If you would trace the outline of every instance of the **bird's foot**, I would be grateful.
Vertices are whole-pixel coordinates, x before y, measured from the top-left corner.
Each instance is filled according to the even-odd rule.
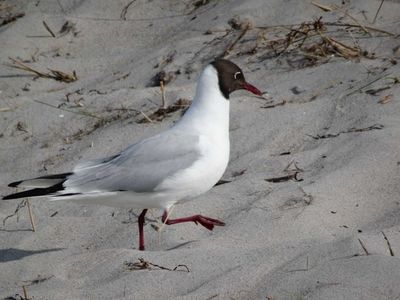
[[[165,224],[170,225],[187,222],[194,222],[196,225],[199,224],[203,226],[209,230],[213,230],[214,226],[223,226],[226,224],[225,223],[219,220],[204,216],[200,215],[194,215],[189,217],[173,219],[167,219],[167,215],[165,213],[162,218],[162,220]]]

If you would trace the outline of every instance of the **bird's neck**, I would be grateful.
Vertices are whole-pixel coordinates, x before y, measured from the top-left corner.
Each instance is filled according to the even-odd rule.
[[[202,134],[223,135],[227,136],[229,133],[229,101],[222,94],[219,87],[216,71],[211,67],[207,67],[200,77],[195,96],[193,102],[180,121],[175,125],[177,126],[184,125],[186,128],[190,127],[192,131]]]

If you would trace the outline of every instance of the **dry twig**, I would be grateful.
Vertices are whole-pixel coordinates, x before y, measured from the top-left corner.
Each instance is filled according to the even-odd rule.
[[[372,23],[375,24],[376,20],[381,9],[384,2],[384,0],[382,0],[378,9],[375,15]]]
[[[303,179],[297,177],[299,173],[300,175],[304,170],[298,167],[296,162],[293,160],[284,168],[283,172],[288,174],[282,176],[269,178],[265,179],[264,180],[268,182],[277,183],[283,182],[291,180],[299,182],[299,181],[303,181]],[[293,168],[290,167],[293,166]]]
[[[390,75],[384,72],[385,73],[380,74],[371,80],[367,83],[358,88],[357,88],[346,94],[342,97],[347,97],[351,95],[361,91],[368,86],[369,86],[374,83],[378,81],[383,78],[388,77],[386,76]]]
[[[28,298],[28,294],[25,286],[22,286],[24,296],[25,300],[26,300],[30,299]]]
[[[358,238],[358,240],[366,255],[369,255],[369,253],[367,249],[361,240],[361,239]]]
[[[134,0],[130,1],[127,5],[125,5],[121,12],[120,17],[122,20],[126,20],[126,16],[128,9],[136,0]]]
[[[27,202],[28,211],[30,220],[30,222],[32,227],[32,231],[34,232],[36,231],[34,219],[32,212],[32,209],[31,208],[29,199],[28,198],[26,202]]]
[[[389,94],[384,96],[383,96],[379,99],[378,103],[383,104],[385,104],[389,102],[393,99],[393,94]]]
[[[311,4],[321,9],[326,12],[328,12],[332,11],[332,7],[327,5],[324,5],[315,1],[312,1]]]
[[[362,52],[359,48],[355,48],[347,45],[332,38],[322,34],[322,33],[318,31],[324,41],[332,46],[332,47],[336,52],[336,53],[345,58],[350,59],[362,56]]]
[[[53,79],[59,81],[68,83],[76,81],[78,79],[74,70],[72,74],[70,74],[57,70],[49,69],[51,73],[44,73],[40,71],[36,70],[16,59],[9,57],[10,60],[14,63],[11,67],[22,70],[32,73],[36,74],[39,77]]]
[[[164,109],[166,108],[165,94],[165,90],[164,83],[161,79],[160,84],[161,95],[162,99],[161,108]]]
[[[143,116],[145,119],[146,120],[150,123],[153,123],[153,120],[148,117],[143,111],[140,111],[140,112]]]
[[[391,256],[395,256],[392,248],[388,238],[387,237],[386,235],[383,231],[381,232],[383,236],[386,241],[389,251]]]
[[[52,30],[50,28],[45,21],[42,21],[43,24],[46,30],[50,33],[53,38],[54,38],[56,37]]]

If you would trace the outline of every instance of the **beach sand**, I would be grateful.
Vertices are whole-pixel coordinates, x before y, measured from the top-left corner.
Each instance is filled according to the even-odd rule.
[[[167,226],[159,233],[150,226],[158,223],[161,211],[151,211],[145,226],[146,252],[138,251],[137,211],[30,198],[36,231],[32,231],[26,205],[13,216],[18,204],[25,205],[27,200],[0,201],[0,242],[0,298],[23,296],[23,285],[30,299],[366,299],[398,299],[400,295],[400,87],[399,1],[385,1],[377,14],[381,1],[320,1],[320,8],[309,1],[213,1],[178,1],[168,0],[108,1],[104,0],[10,1],[0,2],[0,195],[16,192],[6,184],[15,180],[69,171],[80,161],[114,154],[134,142],[170,127],[182,114],[181,105],[192,99],[198,74],[213,58],[222,55],[242,67],[248,81],[266,93],[262,99],[240,90],[231,96],[231,158],[223,179],[227,181],[194,200],[175,207],[173,217],[187,216],[198,213],[225,221],[227,226],[208,231],[194,224]],[[160,78],[165,81],[165,100],[171,111],[164,115],[157,112],[161,104]],[[24,65],[40,73],[39,78]]]

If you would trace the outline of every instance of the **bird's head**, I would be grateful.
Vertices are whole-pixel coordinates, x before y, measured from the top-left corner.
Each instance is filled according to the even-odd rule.
[[[246,81],[243,72],[237,65],[230,61],[222,58],[217,58],[210,64],[216,69],[218,76],[218,80],[220,89],[225,98],[229,100],[229,95],[233,92],[237,90],[244,89],[256,95],[260,96],[263,94],[257,88]]]

